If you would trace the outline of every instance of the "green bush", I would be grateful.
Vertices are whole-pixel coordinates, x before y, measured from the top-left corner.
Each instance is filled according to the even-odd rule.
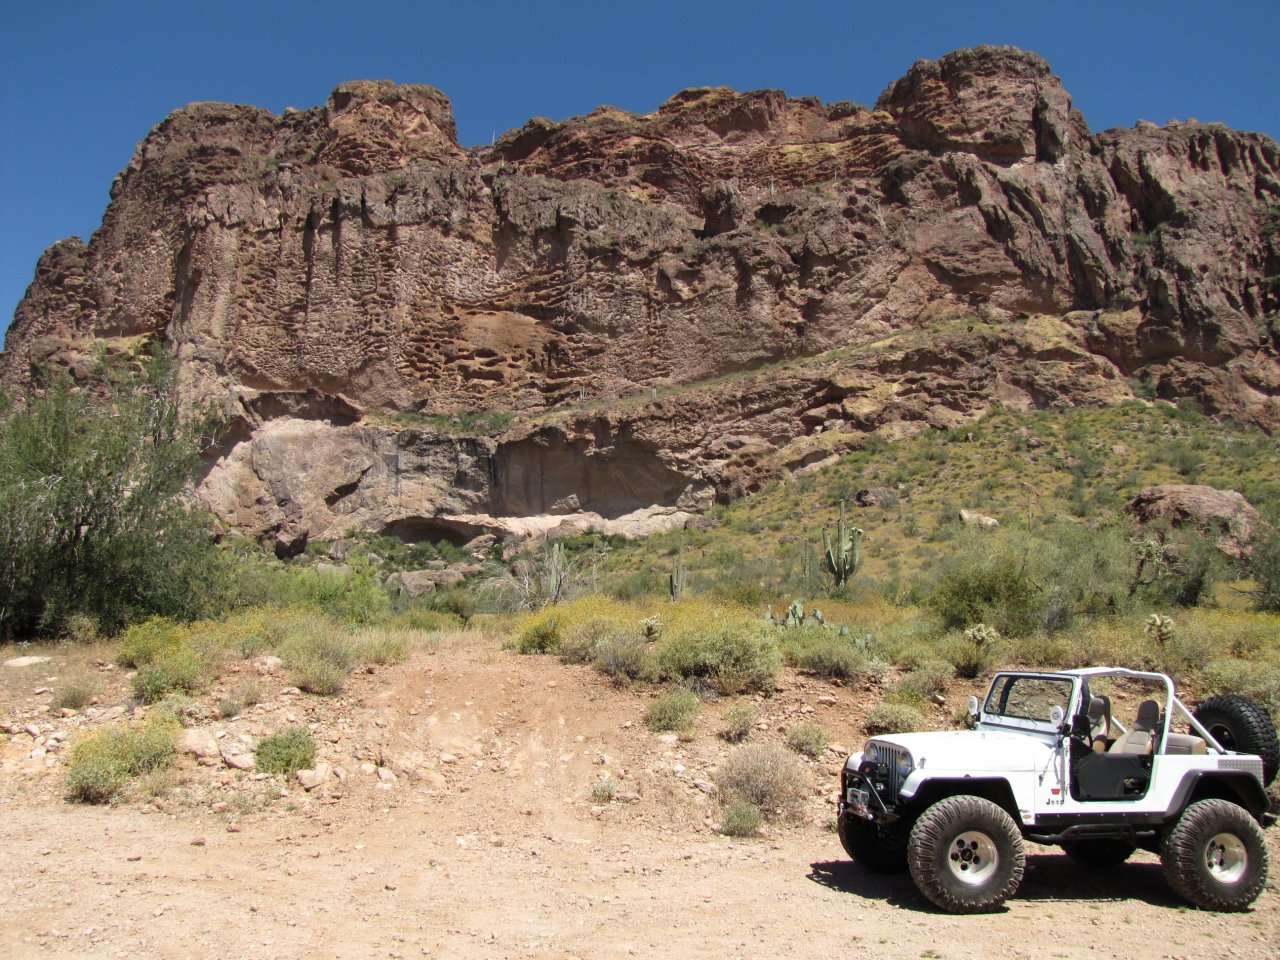
[[[775,744],[749,744],[733,750],[712,776],[725,806],[738,802],[745,802],[756,806],[764,817],[786,816],[796,811],[807,793],[809,786],[809,775],[802,761],[789,751]]]
[[[869,661],[867,655],[857,647],[852,637],[839,635],[836,631],[824,627],[805,626],[782,631],[779,637],[779,643],[786,660],[790,665],[822,677],[837,679],[865,678],[868,674]]]
[[[186,508],[184,493],[199,464],[201,424],[179,422],[173,362],[160,355],[124,369],[103,368],[94,391],[78,391],[64,378],[40,392],[30,392],[19,406],[0,397],[0,636],[58,635],[75,613],[96,618],[104,632],[153,613],[183,618],[201,615],[220,601],[225,575],[205,517]]]
[[[591,662],[596,668],[619,684],[625,684],[650,676],[653,672],[649,645],[639,637],[622,631],[617,631],[595,643]]]
[[[593,783],[591,791],[591,798],[593,803],[601,805],[612,802],[616,799],[618,786],[617,780],[604,774]]]
[[[946,684],[954,678],[955,670],[951,663],[944,660],[924,660],[898,682],[898,688],[907,698],[925,700],[944,691]]]
[[[757,719],[757,712],[751,704],[746,702],[738,702],[731,707],[724,713],[721,735],[724,739],[730,742],[741,742],[748,737]]]
[[[827,746],[828,740],[824,730],[818,725],[814,723],[802,723],[788,729],[785,738],[787,746],[794,751],[812,759],[818,759]]]
[[[168,618],[152,618],[128,627],[121,636],[116,656],[117,662],[122,666],[136,668],[148,664],[158,655],[182,645],[186,636],[184,629]]]
[[[923,729],[926,723],[924,716],[917,708],[903,703],[884,702],[871,709],[864,723],[864,729],[867,734],[872,735],[913,732]]]
[[[1240,694],[1256,700],[1269,710],[1273,718],[1280,718],[1280,664],[1262,664],[1252,661],[1232,659],[1212,660],[1205,669],[1203,676],[1205,695],[1210,696],[1221,694]]]
[[[148,715],[158,722],[173,726],[187,726],[202,717],[203,711],[199,703],[187,694],[175,691],[169,693],[153,706]]]
[[[738,838],[748,838],[757,836],[763,823],[763,816],[759,807],[749,802],[738,800],[727,804],[722,811],[719,832],[726,836]]]
[[[647,707],[643,716],[643,722],[648,729],[655,732],[673,732],[682,733],[690,731],[693,727],[693,721],[699,711],[699,704],[697,696],[689,690],[672,690],[660,696]]]
[[[55,688],[51,703],[54,709],[80,710],[92,703],[98,691],[98,684],[96,679],[88,673],[79,672],[64,677]]]
[[[705,683],[718,692],[731,695],[749,691],[768,691],[773,689],[782,661],[771,627],[761,624],[714,626],[667,635],[660,640],[656,652],[656,667],[661,678]]]
[[[518,652],[524,654],[545,654],[558,652],[561,644],[560,625],[555,617],[535,617],[515,634],[511,642],[511,647]]]
[[[358,649],[334,623],[314,619],[302,625],[282,646],[280,653],[292,682],[302,690],[320,695],[328,695],[340,691],[358,658]]]
[[[174,726],[153,721],[138,727],[104,729],[77,742],[70,752],[64,793],[69,800],[87,803],[106,803],[117,799],[133,779],[171,763],[174,755]]]
[[[370,628],[355,637],[356,659],[361,662],[378,665],[394,664],[404,662],[409,655],[409,640],[403,633],[385,628]]]
[[[1273,530],[1260,537],[1253,547],[1253,551],[1248,566],[1249,572],[1256,584],[1254,603],[1258,609],[1266,611],[1280,611],[1280,530]]]
[[[173,692],[192,694],[203,690],[209,681],[208,665],[203,657],[189,646],[181,646],[166,651],[139,668],[132,678],[132,690],[136,699],[145,704],[155,704]]]
[[[273,734],[263,739],[255,749],[256,768],[266,773],[289,775],[299,770],[314,768],[316,756],[316,746],[310,732],[305,727],[295,726]]]

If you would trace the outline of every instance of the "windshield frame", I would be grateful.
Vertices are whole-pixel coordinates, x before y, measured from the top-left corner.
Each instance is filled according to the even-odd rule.
[[[1065,717],[1069,716],[1076,701],[1080,682],[1078,677],[1061,673],[1002,672],[996,675],[980,707],[979,725],[990,727],[1049,734],[1058,734],[1058,728],[1050,719],[1051,705],[1061,706]],[[1061,701],[1049,695],[1045,708],[1040,716],[1034,717],[1018,713],[1000,712],[1009,710],[1008,702],[1013,686],[1020,681],[1042,681],[1063,686],[1065,695]]]

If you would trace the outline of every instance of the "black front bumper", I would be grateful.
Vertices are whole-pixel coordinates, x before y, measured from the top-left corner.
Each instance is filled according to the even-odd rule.
[[[864,762],[857,771],[843,771],[841,795],[837,812],[839,817],[850,816],[883,825],[897,821],[900,816],[895,809],[897,799],[889,794],[888,771],[884,766]]]

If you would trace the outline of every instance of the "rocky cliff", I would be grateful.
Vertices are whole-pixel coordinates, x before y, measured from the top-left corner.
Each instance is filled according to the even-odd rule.
[[[201,102],[176,112],[150,132],[114,185],[102,226],[88,244],[67,239],[45,253],[0,354],[0,379],[8,389],[60,370],[91,377],[92,360],[160,340],[179,356],[186,397],[218,403],[231,425],[199,488],[204,502],[230,526],[275,538],[282,553],[360,528],[459,541],[484,530],[530,533],[566,522],[647,531],[835,453],[875,430],[885,435],[966,423],[993,405],[1104,404],[1131,397],[1133,383],[1272,430],[1280,424],[1280,147],[1268,137],[1193,122],[1093,133],[1041,58],[1007,48],[977,48],[918,63],[871,107],[717,88],[683,91],[646,116],[605,107],[562,123],[536,119],[485,148],[460,148],[448,99],[434,88],[367,81],[339,85],[323,107],[277,115],[250,107]]]

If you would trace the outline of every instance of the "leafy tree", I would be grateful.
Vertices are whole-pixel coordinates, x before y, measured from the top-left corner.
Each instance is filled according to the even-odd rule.
[[[160,352],[125,371],[104,368],[94,395],[72,386],[64,377],[41,393],[30,392],[20,404],[0,400],[0,637],[56,634],[70,614],[90,614],[109,630],[144,614],[190,616],[204,613],[218,591],[220,567],[204,516],[188,508],[184,495],[199,463],[200,426],[179,418],[173,360]]]

